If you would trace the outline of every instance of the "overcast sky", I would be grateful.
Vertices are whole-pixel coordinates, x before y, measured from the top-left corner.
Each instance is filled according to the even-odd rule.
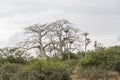
[[[22,39],[23,34],[22,33],[23,28],[36,23],[46,23],[58,20],[59,19],[66,19],[76,25],[75,27],[77,27],[83,31],[83,32],[87,32],[90,33],[89,37],[90,37],[92,41],[96,40],[102,43],[106,46],[115,45],[120,44],[120,0],[0,0],[0,43],[1,41],[0,46],[9,46],[14,44],[18,42]]]

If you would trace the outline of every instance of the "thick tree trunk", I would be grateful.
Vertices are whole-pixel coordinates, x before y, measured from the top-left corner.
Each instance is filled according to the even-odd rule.
[[[46,60],[47,59],[46,54],[46,53],[43,47],[41,47],[40,50],[40,58],[44,60]]]
[[[39,47],[40,55],[40,59],[46,60],[47,58],[46,53],[44,47],[42,43],[42,37],[43,36],[39,35]]]

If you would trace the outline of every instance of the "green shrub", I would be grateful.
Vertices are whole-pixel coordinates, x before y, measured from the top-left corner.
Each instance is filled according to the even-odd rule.
[[[74,53],[63,53],[62,56],[62,60],[67,60],[68,59],[68,55],[70,55],[70,59],[78,59],[78,56]]]
[[[4,64],[0,69],[0,73],[2,76],[2,80],[12,80],[10,79],[14,80],[12,79],[16,76],[14,75],[21,70],[21,67],[19,65],[13,64]]]
[[[63,62],[53,61],[45,61],[39,60],[41,61],[36,61],[36,62],[31,64],[31,70],[35,70],[38,71],[39,74],[43,74],[45,79],[43,80],[59,80],[57,79],[62,80],[70,80],[70,73],[67,68],[67,64],[66,66]]]
[[[109,48],[105,50],[101,50],[93,52],[88,53],[86,57],[87,58],[82,59],[80,62],[82,66],[86,67],[91,66],[89,67],[96,66],[101,66],[99,67],[104,68],[108,70],[115,70],[119,72],[120,72],[120,64],[119,66],[120,62],[120,48],[118,47],[111,47],[113,48]]]
[[[28,70],[24,70],[20,72],[19,72],[17,76],[18,76],[18,80],[39,80],[39,75],[41,75],[37,72],[39,71]]]
[[[74,71],[74,68],[78,65],[79,61],[80,60],[72,59],[70,60],[66,60],[62,62],[65,64],[66,64],[70,72],[72,72],[73,69]]]

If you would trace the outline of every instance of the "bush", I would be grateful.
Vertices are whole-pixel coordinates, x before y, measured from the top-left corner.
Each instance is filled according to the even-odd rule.
[[[42,77],[46,78],[43,80],[59,80],[57,79],[62,80],[70,80],[70,73],[67,68],[67,65],[63,64],[65,63],[54,61],[44,61],[40,60],[42,61],[38,61],[32,64],[31,65],[31,70],[37,70],[39,74],[43,74],[44,76]]]
[[[85,78],[91,80],[95,80],[102,79],[105,75],[104,74],[106,70],[101,68],[95,67],[96,66],[92,67],[84,67],[86,68],[81,67],[79,70],[79,73],[80,77]]]
[[[21,67],[19,65],[13,64],[7,64],[3,65],[0,69],[0,73],[2,77],[2,80],[12,80],[10,79],[14,80],[13,79],[15,76],[17,72],[21,70]]]
[[[96,66],[100,66],[102,68],[109,70],[115,70],[119,72],[120,72],[120,64],[119,66],[120,62],[120,51],[119,47],[111,47],[113,48],[109,48],[105,50],[101,50],[93,52],[88,53],[85,59],[82,59],[80,62],[82,66],[86,67],[90,66],[88,67]]]
[[[65,64],[66,64],[70,72],[72,72],[72,69],[73,71],[75,67],[76,69],[77,64],[78,66],[79,60],[72,59],[70,60],[66,60],[62,62]]]
[[[70,59],[78,59],[78,57],[75,53],[63,53],[62,56],[62,60],[67,60],[68,58],[68,54],[70,55]]]
[[[39,71],[27,70],[24,69],[23,71],[19,72],[17,76],[18,76],[18,80],[39,80],[39,75],[41,75],[37,72]]]
[[[105,63],[106,59],[106,55],[103,53],[97,53],[94,52],[90,53],[86,56],[87,57],[81,60],[81,65],[84,66],[97,66],[101,65],[104,66],[106,62]]]

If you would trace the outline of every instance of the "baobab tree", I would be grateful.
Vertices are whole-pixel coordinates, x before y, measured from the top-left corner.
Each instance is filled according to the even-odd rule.
[[[94,41],[94,49],[96,50],[98,45],[97,41]]]
[[[87,45],[88,47],[89,43],[91,43],[90,39],[87,37],[89,33],[86,32],[84,33],[83,34],[85,38],[85,51],[84,49],[85,53],[84,55],[85,55],[87,50]]]
[[[48,24],[39,25],[41,24],[35,24],[37,25],[30,26],[26,28],[25,29],[27,34],[31,35],[30,36],[26,41],[22,43],[24,48],[27,50],[33,49],[37,48],[35,49],[38,49],[40,54],[39,54],[42,59],[46,59],[46,55],[45,48],[49,46],[48,45],[52,44],[50,43],[48,38],[46,38],[48,37],[46,36],[51,34],[52,26],[51,26]]]
[[[60,55],[66,51],[71,48],[70,45],[67,44],[71,44],[70,40],[74,40],[72,42],[72,44],[78,42],[77,44],[78,44],[82,43],[80,42],[81,38],[79,34],[77,33],[81,33],[77,30],[79,29],[72,28],[71,25],[72,25],[69,21],[65,20],[59,20],[57,21],[52,23],[40,25],[41,24],[35,24],[37,25],[30,26],[26,28],[25,29],[27,34],[31,35],[26,41],[22,43],[25,49],[28,50],[33,49],[37,49],[39,50],[39,54],[42,59],[46,59],[48,51],[51,54],[55,54]],[[75,45],[74,48],[75,50]]]
[[[70,49],[74,50],[74,49],[78,50],[76,49],[81,46],[78,44],[81,44],[81,33],[79,29],[73,28],[71,23],[69,21],[65,20],[59,20],[57,21],[52,23],[53,26],[54,24],[55,28],[54,27],[55,31],[54,29],[55,37],[54,35],[55,39],[54,39],[58,46],[57,46],[54,48],[58,50],[58,53],[62,54],[63,53],[70,53]]]
[[[102,43],[97,42],[99,41],[94,41],[94,48],[95,50],[102,49],[103,48]]]

